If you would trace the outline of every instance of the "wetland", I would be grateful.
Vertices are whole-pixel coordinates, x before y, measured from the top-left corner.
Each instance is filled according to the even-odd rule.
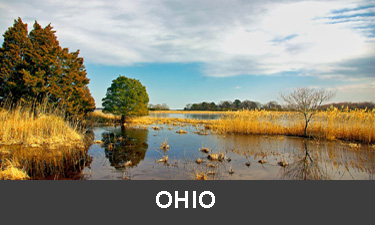
[[[374,146],[370,144],[356,144],[344,141],[331,141],[281,135],[271,135],[220,134],[207,129],[202,125],[178,123],[173,126],[166,124],[151,124],[142,127],[134,126],[118,127],[112,126],[102,126],[94,127],[92,132],[97,143],[90,146],[87,154],[92,157],[91,163],[83,169],[83,179],[104,180],[177,180],[197,179],[220,180],[303,180],[307,179],[318,180],[373,180],[375,165]],[[174,114],[170,115],[166,113],[162,117],[172,117],[177,115],[181,118],[205,119],[217,115],[195,114]],[[182,129],[186,133],[179,133]]]

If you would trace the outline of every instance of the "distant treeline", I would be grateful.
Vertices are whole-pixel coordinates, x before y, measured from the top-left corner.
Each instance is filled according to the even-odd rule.
[[[276,110],[280,111],[289,109],[287,106],[283,106],[276,101],[272,101],[262,104],[260,102],[247,100],[241,101],[237,99],[234,101],[221,101],[217,104],[213,102],[203,102],[199,103],[187,104],[184,110],[191,111],[225,111],[232,110],[234,111],[242,109],[246,109],[253,110],[255,109]],[[373,109],[375,106],[375,102],[355,102],[357,103],[349,102],[341,102],[339,103],[332,103],[323,105],[318,109],[325,110],[331,107],[335,107],[340,109],[344,108],[344,109],[348,108],[349,110],[358,109]]]
[[[165,103],[161,104],[155,104],[157,105],[150,104],[149,103],[148,108],[151,112],[152,111],[158,110],[156,111],[170,110],[169,106]]]
[[[349,110],[358,109],[374,109],[375,105],[375,102],[354,102],[356,103],[350,102],[342,102],[338,103],[334,103],[326,104],[321,106],[320,109],[324,110],[329,108],[330,107],[335,107],[339,109],[345,108],[344,109],[348,108]]]
[[[233,110],[233,111],[241,109],[251,109],[249,110],[257,109],[278,110],[279,110],[283,109],[281,105],[275,101],[271,101],[265,104],[262,104],[259,102],[247,100],[241,101],[237,99],[232,102],[233,101],[221,101],[217,104],[213,102],[205,102],[199,103],[187,104],[184,110],[197,111],[224,111]]]

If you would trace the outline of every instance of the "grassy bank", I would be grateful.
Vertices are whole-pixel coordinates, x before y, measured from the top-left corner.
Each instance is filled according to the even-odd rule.
[[[32,111],[30,106],[19,106],[11,108],[7,107],[0,108],[0,179],[38,179],[49,178],[54,175],[56,179],[64,176],[76,169],[77,165],[82,163],[81,159],[86,160],[85,149],[86,140],[85,131],[75,123],[65,120],[63,111],[58,109],[53,109],[43,105]],[[22,177],[20,174],[26,174]]]
[[[102,110],[96,110],[92,112],[90,112],[88,113],[87,118],[88,122],[95,125],[95,124],[104,123],[114,123],[119,120],[120,120],[120,116],[116,116],[110,113],[103,113]]]
[[[53,148],[63,146],[74,146],[79,145],[83,146],[84,142],[84,131],[78,127],[77,123],[68,122],[64,120],[62,111],[58,110],[48,110],[40,106],[37,110],[37,116],[32,112],[31,107],[21,107],[19,106],[11,110],[2,108],[0,112],[0,144],[5,145],[21,145],[35,147],[44,147]]]

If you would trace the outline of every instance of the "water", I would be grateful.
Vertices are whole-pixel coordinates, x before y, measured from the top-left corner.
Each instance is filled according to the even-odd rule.
[[[223,115],[220,113],[211,114],[207,113],[208,114],[202,113],[152,113],[151,111],[150,116],[153,117],[172,118],[191,119],[211,120],[214,120],[219,118]]]
[[[196,173],[203,172],[207,174],[208,179],[224,180],[303,179],[321,179],[348,180],[357,179],[361,180],[374,179],[375,164],[374,147],[366,145],[353,149],[343,142],[317,141],[294,137],[254,135],[218,135],[208,131],[209,135],[200,135],[193,132],[198,130],[193,126],[176,126],[170,131],[167,126],[159,125],[160,130],[155,130],[150,127],[144,130],[131,128],[97,127],[93,129],[95,140],[101,140],[105,143],[101,145],[96,144],[92,145],[88,152],[93,158],[90,166],[85,168],[84,173],[85,179],[99,180],[103,179],[108,180],[126,179],[139,180],[179,180],[194,179]],[[208,147],[211,153],[223,153],[226,158],[221,161],[211,161],[207,158],[208,154],[198,150],[203,147]],[[166,140],[170,148],[167,152],[160,149],[161,144]],[[162,158],[168,154],[168,163],[157,162]],[[179,134],[175,132],[180,129],[187,130],[188,134]],[[277,164],[285,161],[289,166],[283,167]],[[185,118],[189,118],[190,114],[176,114]],[[205,161],[197,165],[196,161],[199,158]],[[131,166],[124,166],[129,161],[133,162]],[[159,114],[165,116],[174,116],[166,114]],[[260,159],[266,163],[259,163]],[[208,167],[210,163],[213,167]]]

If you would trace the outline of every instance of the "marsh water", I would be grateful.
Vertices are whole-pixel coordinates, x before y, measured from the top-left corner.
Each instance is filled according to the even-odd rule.
[[[178,126],[158,125],[159,130],[155,130],[150,127],[146,129],[113,127],[107,126],[93,128],[94,140],[101,140],[103,144],[93,144],[89,149],[88,153],[92,158],[92,162],[84,170],[84,179],[103,180],[119,180],[123,179],[140,180],[183,180],[196,179],[196,174],[205,173],[208,179],[221,180],[258,180],[269,179],[273,180],[284,179],[290,180],[297,179],[304,179],[363,180],[374,179],[375,165],[374,147],[369,145],[353,146],[346,142],[334,141],[323,141],[284,136],[244,135],[233,134],[227,135],[220,135],[207,131],[207,135],[201,135],[197,133],[197,127],[192,125]],[[210,160],[207,153],[199,150],[203,148],[209,148],[210,153],[223,154],[224,158],[220,160]],[[161,146],[164,141],[168,142],[169,150],[162,150]],[[208,118],[215,115],[194,115],[194,118]],[[185,118],[193,118],[188,114],[176,114]],[[168,156],[168,162],[159,162],[164,156]],[[184,134],[180,134],[175,132],[182,129],[188,132]],[[203,161],[199,164],[195,161],[199,158]],[[163,116],[173,116],[175,115],[161,114]]]
[[[150,113],[150,116],[155,117],[173,118],[190,119],[196,119],[209,120],[216,119],[220,118],[222,114],[220,113],[209,114],[199,113]]]

